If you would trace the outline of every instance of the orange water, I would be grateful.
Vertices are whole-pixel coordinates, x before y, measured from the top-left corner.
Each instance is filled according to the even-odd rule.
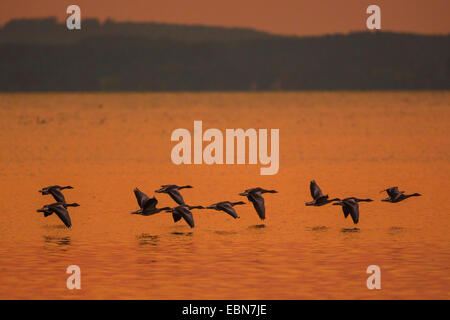
[[[0,299],[70,298],[169,299],[283,299],[450,298],[449,200],[450,172],[450,92],[358,93],[354,92],[316,93],[62,94],[0,94]],[[259,176],[259,165],[173,165],[170,159],[171,132],[178,127],[193,130],[193,120],[202,120],[204,129],[211,128],[280,128],[280,171],[274,176]],[[192,184],[194,188],[181,191],[187,203],[207,205],[222,200],[240,201],[238,193],[255,186],[279,190],[278,194],[266,194],[267,217],[264,229],[250,204],[237,209],[242,219],[234,220],[222,212],[194,211],[196,227],[192,230],[183,222],[174,224],[168,213],[147,217],[129,215],[138,207],[132,191],[136,186],[150,195],[161,184]],[[330,197],[372,197],[376,202],[361,204],[359,230],[348,232],[353,225],[336,206],[305,207],[304,202],[310,200],[308,183],[314,178]],[[65,191],[66,200],[82,204],[70,210],[73,227],[66,230],[55,215],[45,218],[34,210],[53,200],[48,196],[41,196],[36,190],[51,184],[73,185],[75,189]],[[408,193],[418,192],[425,195],[396,204],[382,203],[381,189],[397,185]],[[72,263],[81,267],[81,290],[67,290],[65,269]],[[366,268],[374,264],[381,267],[381,290],[368,290]],[[171,198],[157,194],[161,206],[172,205]]]

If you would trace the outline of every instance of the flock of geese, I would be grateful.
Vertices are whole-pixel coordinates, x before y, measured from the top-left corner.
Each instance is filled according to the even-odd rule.
[[[130,213],[138,215],[148,216],[163,212],[171,213],[175,223],[183,219],[192,229],[195,225],[193,215],[191,210],[196,209],[206,209],[220,211],[224,212],[235,219],[239,217],[234,206],[247,204],[242,201],[235,202],[224,201],[213,204],[206,207],[202,206],[191,206],[186,204],[180,192],[181,189],[192,188],[192,186],[162,185],[160,189],[154,191],[157,193],[163,193],[167,194],[176,202],[177,206],[157,208],[158,200],[154,197],[151,198],[137,188],[133,190],[140,209]],[[317,183],[314,180],[310,182],[310,189],[313,200],[304,204],[307,206],[322,206],[330,203],[341,206],[345,219],[350,215],[355,225],[359,220],[359,202],[372,202],[372,199],[362,199],[354,197],[349,197],[342,199],[338,198],[330,199],[328,195],[324,195]],[[55,213],[68,228],[72,226],[68,207],[78,207],[79,203],[67,203],[64,196],[61,191],[65,189],[74,189],[70,186],[62,187],[58,185],[54,185],[38,190],[43,195],[52,195],[56,202],[42,207],[36,211],[41,212],[47,217]],[[267,193],[277,193],[277,190],[268,190],[258,187],[254,188],[248,189],[238,195],[245,196],[252,203],[255,210],[261,220],[265,220],[265,204],[262,194]],[[387,192],[388,197],[380,201],[395,203],[399,202],[411,197],[422,196],[419,193],[405,194],[404,191],[399,191],[398,187],[391,187],[380,192]]]

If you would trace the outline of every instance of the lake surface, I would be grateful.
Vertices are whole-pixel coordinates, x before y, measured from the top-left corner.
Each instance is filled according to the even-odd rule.
[[[0,94],[0,299],[391,299],[450,298],[450,232],[449,228],[450,152],[450,92],[306,92],[302,93],[56,94]],[[276,176],[260,176],[260,165],[174,165],[170,160],[172,130],[185,127],[192,132],[194,120],[203,120],[203,129],[252,128],[280,128],[280,169]],[[206,205],[223,200],[245,200],[237,194],[253,186],[279,190],[278,194],[266,194],[266,218],[263,226],[251,205],[236,207],[241,219],[234,220],[226,214],[213,211],[194,211],[196,227],[191,230],[183,221],[175,224],[167,213],[146,217],[130,215],[138,207],[132,189],[137,186],[151,197],[161,184],[194,185],[193,189],[181,190],[187,203]],[[330,197],[369,197],[377,201],[360,204],[360,221],[356,230],[350,219],[345,219],[338,206],[305,207],[304,202],[310,201],[309,182],[313,178]],[[45,218],[35,210],[54,200],[37,192],[41,188],[52,184],[73,185],[75,189],[63,191],[68,202],[78,202],[82,206],[70,209],[73,227],[67,230],[55,215]],[[418,192],[424,195],[395,204],[380,202],[385,196],[380,190],[397,185],[408,193]],[[66,268],[73,264],[81,267],[81,290],[68,290]],[[381,269],[381,290],[367,290],[368,265],[378,265]],[[172,206],[173,202],[166,194],[157,196],[160,206]]]

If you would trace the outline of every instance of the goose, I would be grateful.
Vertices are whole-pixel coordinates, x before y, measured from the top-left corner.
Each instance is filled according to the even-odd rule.
[[[39,192],[43,194],[41,195],[46,195],[51,194],[58,203],[65,203],[65,199],[63,194],[62,194],[61,190],[66,189],[73,189],[73,187],[71,186],[66,186],[62,187],[58,185],[53,185],[55,186],[50,186],[43,188],[37,192]]]
[[[408,198],[413,197],[421,196],[421,194],[417,193],[410,194],[408,195],[404,194],[404,191],[399,191],[398,187],[396,186],[397,187],[392,187],[381,191],[379,192],[387,192],[387,193],[389,197],[382,200],[380,201],[395,203],[402,201]]]
[[[343,212],[346,219],[349,214],[351,216],[354,223],[356,225],[359,221],[359,207],[358,203],[355,199],[351,198],[345,198],[347,199],[340,200],[337,202],[333,203],[333,205],[338,205],[342,206],[342,207]]]
[[[185,203],[183,198],[178,190],[180,190],[186,188],[193,188],[192,186],[188,185],[184,186],[170,185],[162,185],[160,190],[155,190],[156,193],[167,193],[176,203],[180,205],[184,205]]]
[[[236,205],[242,205],[246,203],[241,201],[237,202],[223,201],[211,205],[205,208],[210,209],[212,209],[218,211],[223,211],[234,218],[235,219],[240,217],[237,214],[237,213],[233,207]]]
[[[353,197],[347,197],[347,198],[340,200],[342,199],[337,199],[336,201],[350,200],[351,199],[357,202],[372,202],[373,200],[368,198],[364,199]]]
[[[76,207],[80,205],[76,203],[69,204],[63,203],[54,203],[52,204],[46,205],[42,208],[37,210],[37,212],[41,212],[44,213],[44,217],[46,217],[53,214],[54,213],[58,216],[65,225],[66,227],[70,228],[72,224],[71,225],[71,221],[70,216],[68,212],[67,207]]]
[[[244,192],[239,194],[239,195],[244,196],[246,196],[250,202],[252,202],[253,205],[260,219],[263,220],[265,219],[265,210],[264,199],[262,196],[263,193],[279,193],[275,190],[266,190],[259,187],[256,188],[248,189]]]
[[[136,197],[140,209],[130,213],[133,214],[139,214],[145,216],[153,215],[154,214],[170,209],[170,207],[159,208],[155,208],[158,202],[156,198],[154,197],[150,198],[136,187],[134,190],[134,193]]]
[[[175,223],[179,221],[182,217],[191,228],[194,228],[195,225],[193,216],[191,211],[189,210],[196,209],[204,209],[204,207],[202,206],[193,206],[185,205],[186,204],[175,207],[167,209],[166,212],[168,212],[172,213],[172,216]]]
[[[329,203],[340,200],[339,198],[331,199],[327,199],[330,197],[327,195],[323,195],[323,194],[320,188],[317,183],[313,179],[310,183],[310,190],[313,201],[308,202],[304,202],[306,206],[322,206]]]

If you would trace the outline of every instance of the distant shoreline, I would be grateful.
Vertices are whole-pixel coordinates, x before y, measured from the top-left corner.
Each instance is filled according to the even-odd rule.
[[[82,30],[70,31],[62,24],[53,19],[25,19],[12,21],[0,29],[0,92],[43,92],[47,91],[82,92],[114,91],[125,92],[164,92],[265,91],[368,90],[450,90],[450,35],[426,35],[380,32],[361,32],[344,35],[331,35],[307,37],[295,37],[279,36],[249,29],[175,25],[151,23],[143,24],[108,21],[102,24],[94,19],[83,20]]]

